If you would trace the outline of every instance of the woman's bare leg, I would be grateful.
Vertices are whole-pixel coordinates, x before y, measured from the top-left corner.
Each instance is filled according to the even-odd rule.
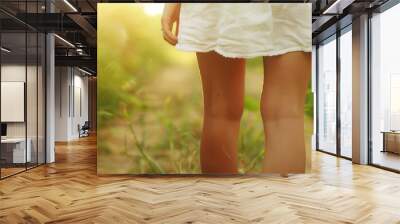
[[[226,58],[215,52],[208,52],[206,53],[197,53],[197,57],[202,80],[204,100],[204,110],[203,131],[201,141],[201,167],[203,173],[227,173],[225,174],[237,173],[237,147],[240,121],[243,110],[244,86],[245,59],[238,59]]]
[[[265,134],[265,155],[263,167],[263,171],[267,173],[305,173],[306,157],[304,134],[304,106],[307,87],[311,74],[311,54],[303,52],[291,52],[286,54],[272,57],[264,57],[264,80],[261,104],[261,111],[263,119]]]

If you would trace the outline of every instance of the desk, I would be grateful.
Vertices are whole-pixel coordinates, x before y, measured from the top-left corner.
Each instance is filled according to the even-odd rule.
[[[382,152],[390,152],[398,154],[400,154],[400,131],[384,131],[380,133],[384,134],[383,135],[383,148]]]
[[[4,138],[6,139],[1,139],[1,147],[2,152],[1,153],[2,159],[6,159],[6,163],[22,163],[31,162],[31,145],[32,143],[30,138],[27,138],[26,141],[28,143],[26,149],[27,149],[25,153],[25,138]]]

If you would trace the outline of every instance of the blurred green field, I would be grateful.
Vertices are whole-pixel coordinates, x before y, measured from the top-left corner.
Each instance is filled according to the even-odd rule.
[[[200,173],[199,148],[203,107],[200,77],[194,53],[182,53],[165,43],[162,37],[160,27],[160,15],[151,13],[141,4],[104,4],[98,4],[98,158],[98,173],[103,174],[186,173],[184,174]],[[264,148],[263,128],[259,108],[259,102],[262,86],[262,58],[247,60],[245,111],[241,124],[239,148],[240,173],[257,173],[261,171]],[[312,95],[309,90],[305,111],[305,124],[307,148],[309,150],[312,131]]]

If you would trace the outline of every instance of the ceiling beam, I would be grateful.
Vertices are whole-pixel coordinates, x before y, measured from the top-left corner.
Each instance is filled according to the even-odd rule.
[[[87,35],[88,33],[89,38],[87,38],[87,41],[90,42],[91,40],[91,46],[96,46],[97,31],[95,27],[92,26],[92,24],[90,24],[86,18],[79,14],[68,14],[67,16],[76,23],[76,24],[82,28],[82,30],[86,32]]]
[[[68,66],[87,67],[91,69],[91,70],[96,71],[97,65],[97,61],[96,57],[88,56],[55,56],[55,65],[58,66]]]

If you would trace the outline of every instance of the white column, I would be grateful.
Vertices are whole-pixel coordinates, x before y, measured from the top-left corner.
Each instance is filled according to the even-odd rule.
[[[368,38],[368,15],[361,15],[361,16],[353,20],[352,29],[353,32],[352,37],[352,53],[353,51],[352,60],[353,77],[352,84],[352,93],[353,97],[352,102],[352,159],[354,163],[361,164],[368,164]]]
[[[54,34],[47,34],[46,39],[46,59],[47,63],[46,72],[46,121],[46,163],[51,163],[55,161],[55,147],[54,143],[55,123],[55,49]]]
[[[46,163],[51,163],[55,162],[55,146],[54,142],[55,126],[55,43],[54,34],[50,33],[46,35],[46,97]],[[54,12],[54,6],[51,1],[46,1],[46,12]]]

